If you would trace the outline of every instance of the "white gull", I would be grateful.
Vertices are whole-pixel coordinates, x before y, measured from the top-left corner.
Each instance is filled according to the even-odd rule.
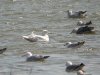
[[[43,30],[43,35],[38,35],[33,33],[35,32],[33,32],[29,35],[25,36],[21,36],[28,41],[33,42],[42,41],[49,42],[48,30],[47,32],[47,30]]]

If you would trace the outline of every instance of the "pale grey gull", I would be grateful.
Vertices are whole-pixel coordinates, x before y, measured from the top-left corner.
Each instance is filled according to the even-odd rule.
[[[30,52],[26,52],[26,54],[22,56],[27,56],[26,62],[27,61],[31,61],[29,62],[36,61],[43,61],[51,56],[48,56],[44,55],[46,56],[40,55],[34,55]]]
[[[84,18],[88,15],[84,14],[88,11],[81,11],[73,12],[72,10],[68,10],[67,13],[68,13],[68,17],[71,18]]]

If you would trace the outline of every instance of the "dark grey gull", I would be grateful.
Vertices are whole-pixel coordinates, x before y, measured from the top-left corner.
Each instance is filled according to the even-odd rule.
[[[66,71],[68,72],[72,72],[81,70],[84,71],[83,69],[85,65],[84,63],[76,64],[72,64],[72,62],[71,61],[67,61],[66,64]]]
[[[81,41],[79,42],[74,43],[70,42],[67,43],[63,46],[67,46],[67,48],[80,48],[83,44],[84,46],[85,41]]]
[[[77,28],[73,29],[71,33],[82,34],[90,34],[95,33],[94,28],[95,27],[89,26],[84,26]]]

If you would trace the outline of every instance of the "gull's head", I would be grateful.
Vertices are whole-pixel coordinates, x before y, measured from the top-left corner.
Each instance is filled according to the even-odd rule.
[[[34,31],[32,31],[31,34],[34,34]]]
[[[84,72],[82,70],[78,70],[80,71],[77,71],[77,75],[84,75]]]
[[[72,42],[68,42],[68,44],[72,44]]]
[[[72,42],[68,42],[64,44],[64,46],[72,44]]]
[[[67,10],[68,13],[71,14],[73,13],[72,10]]]
[[[81,20],[77,23],[82,24],[83,24],[83,20],[82,22]]]
[[[23,55],[21,56],[23,57],[25,56],[28,57],[32,56],[32,53],[31,52],[27,52]]]
[[[82,22],[81,20],[77,22],[77,26],[78,24],[79,26],[84,24],[83,21]]]
[[[32,56],[32,53],[31,52],[27,52],[27,55]]]
[[[35,35],[34,31],[32,31],[31,36],[33,36],[33,38],[36,34]]]
[[[43,35],[48,34],[48,30],[43,30]]]
[[[72,65],[72,62],[71,61],[67,61],[66,64],[66,66],[68,66]]]

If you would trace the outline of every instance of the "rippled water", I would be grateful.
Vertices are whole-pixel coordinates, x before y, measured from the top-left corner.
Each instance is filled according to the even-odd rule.
[[[100,0],[0,0],[0,48],[6,47],[8,48],[6,52],[5,53],[0,55],[0,75],[45,75],[76,75],[76,73],[69,73],[65,72],[65,67],[66,69],[65,62],[69,60],[76,64],[82,62],[86,64],[85,68],[86,72],[86,73],[94,75],[100,75],[100,27],[99,22],[100,24]],[[87,10],[88,17],[83,19],[81,19],[85,21],[92,20],[94,26],[97,34],[83,35],[70,34],[71,30],[76,27],[76,22],[80,19],[69,19],[65,11],[69,10],[67,9],[73,9],[74,11],[81,10]],[[42,29],[46,29],[49,31],[50,41],[49,43],[39,42],[31,43],[23,39],[22,40],[22,35],[30,34],[33,30],[38,34],[41,34]],[[30,51],[35,54],[40,54],[49,55],[52,57],[48,58],[45,62],[25,62],[25,58],[21,57],[26,51]],[[86,43],[81,48],[77,49],[69,49],[63,45],[67,42],[71,41],[75,42],[80,41],[85,39]]]

